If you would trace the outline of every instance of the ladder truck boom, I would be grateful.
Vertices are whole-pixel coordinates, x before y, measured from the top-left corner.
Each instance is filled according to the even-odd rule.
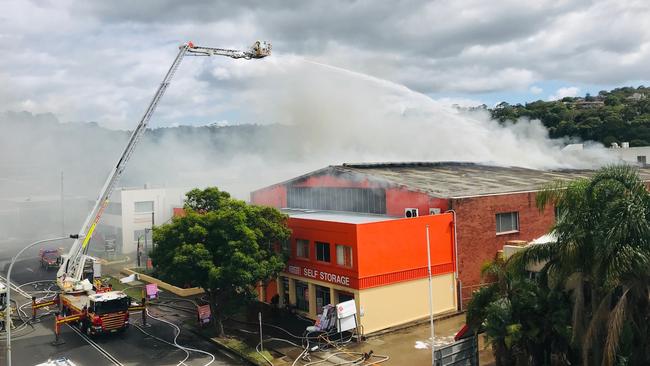
[[[109,174],[91,211],[84,222],[68,254],[62,256],[62,263],[57,273],[57,283],[64,292],[70,292],[89,291],[90,281],[83,281],[84,268],[88,260],[93,260],[87,255],[88,245],[105,209],[109,202],[110,197],[125,168],[127,163],[140,139],[143,135],[150,120],[160,100],[167,89],[181,62],[186,55],[199,56],[207,56],[218,55],[233,58],[255,59],[270,56],[271,46],[268,42],[257,41],[250,49],[245,51],[195,46],[191,41],[179,46],[179,51],[148,106],[139,123],[132,133],[117,163]]]

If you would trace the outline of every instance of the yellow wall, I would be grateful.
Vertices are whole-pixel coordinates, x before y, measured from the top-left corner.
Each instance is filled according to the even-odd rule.
[[[367,334],[429,317],[428,278],[408,281],[362,290],[356,290],[324,282],[307,279],[301,277],[283,273],[281,276],[290,278],[289,292],[291,305],[296,303],[295,291],[295,280],[299,280],[310,284],[309,294],[310,298],[310,312],[300,312],[305,316],[316,319],[315,296],[314,285],[328,287],[336,293],[342,291],[354,294],[357,307],[358,317],[363,311],[363,315],[358,318],[365,334]],[[456,310],[455,302],[456,296],[453,273],[433,276],[432,281],[434,308],[434,316]],[[332,302],[336,303],[338,296],[331,295]]]
[[[413,321],[428,317],[430,313],[428,291],[428,278],[424,278],[370,289],[360,290],[357,299],[359,307],[363,313],[360,320],[366,334]],[[434,276],[432,279],[434,315],[455,310],[455,295],[454,276],[450,274]]]

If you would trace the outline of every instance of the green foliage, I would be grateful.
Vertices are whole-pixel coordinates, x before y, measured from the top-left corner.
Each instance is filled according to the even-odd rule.
[[[556,242],[531,246],[515,255],[506,262],[498,260],[484,268],[484,274],[490,276],[492,283],[474,295],[468,311],[468,324],[482,324],[493,348],[499,364],[523,364],[546,365],[552,362],[543,355],[551,355],[554,363],[581,362],[585,365],[611,365],[618,364],[641,365],[650,364],[650,328],[647,321],[650,314],[650,197],[635,168],[628,166],[610,166],[600,170],[590,179],[550,185],[537,194],[537,205],[541,209],[553,204],[561,213],[553,228]],[[534,263],[544,263],[543,270],[532,278],[525,268]]]
[[[484,331],[488,342],[492,347],[497,365],[548,365],[552,360],[568,360],[571,335],[570,321],[571,315],[568,295],[560,291],[551,290],[526,272],[514,265],[512,260],[507,262],[497,257],[494,261],[484,266],[482,272],[485,279],[492,282],[474,293],[467,309],[467,323],[472,329]]]
[[[504,123],[508,121],[515,122],[520,118],[539,119],[549,130],[551,138],[574,137],[601,142],[606,146],[610,146],[612,142],[618,142],[629,141],[631,146],[647,146],[650,139],[650,89],[640,85],[638,88],[627,87],[619,88],[609,91],[600,91],[596,97],[588,94],[584,97],[567,97],[557,101],[536,101],[524,104],[511,105],[505,102],[500,103],[494,108],[490,110],[492,117]]]
[[[286,225],[286,216],[273,208],[253,206],[232,198],[228,193],[219,191],[216,187],[203,190],[196,189],[188,192],[185,207],[186,216],[174,218],[171,223],[154,228],[153,238],[156,245],[151,256],[158,277],[179,286],[197,286],[203,288],[210,296],[213,307],[213,313],[220,317],[236,308],[243,302],[253,298],[256,285],[274,278],[285,267],[286,259],[274,249],[276,244],[289,238],[291,232]]]

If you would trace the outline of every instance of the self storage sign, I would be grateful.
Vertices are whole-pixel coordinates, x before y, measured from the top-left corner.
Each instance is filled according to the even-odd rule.
[[[292,274],[314,279],[317,280],[328,282],[345,286],[350,286],[350,277],[327,272],[305,267],[301,268],[298,266],[289,265],[286,271]]]
[[[350,278],[347,276],[343,276],[335,274],[317,270],[305,268],[303,268],[303,274],[305,277],[309,277],[323,281],[329,282],[346,286],[350,286]]]

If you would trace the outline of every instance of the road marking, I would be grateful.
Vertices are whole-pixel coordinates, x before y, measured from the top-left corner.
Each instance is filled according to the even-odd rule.
[[[107,351],[100,346],[85,335],[79,331],[74,327],[70,326],[70,324],[67,324],[69,328],[73,330],[77,334],[111,362],[115,365],[120,366],[125,366]],[[26,298],[31,299],[31,295],[23,290],[12,282],[10,285],[13,290],[17,292],[21,295]],[[0,279],[4,283],[6,283],[6,278],[0,275]]]
[[[120,366],[124,366],[120,361],[99,345],[87,336],[74,327],[67,323],[67,326],[94,348],[101,354],[111,362],[115,365]]]
[[[26,270],[33,273],[35,271],[29,267],[27,267]]]

